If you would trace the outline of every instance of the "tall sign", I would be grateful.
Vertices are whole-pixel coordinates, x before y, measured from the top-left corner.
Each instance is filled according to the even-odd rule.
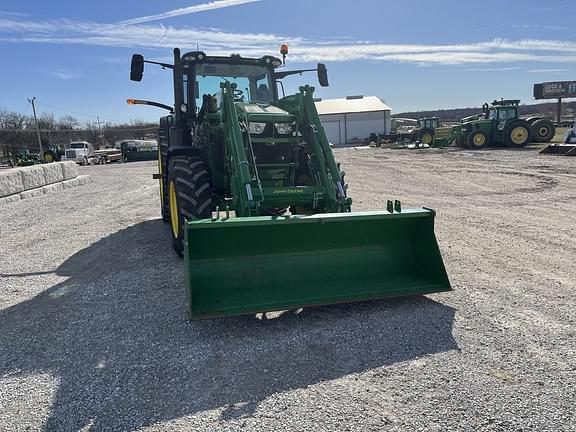
[[[561,125],[562,99],[565,98],[576,98],[576,81],[558,81],[554,82],[547,82],[534,84],[533,94],[535,99],[557,99],[557,125]]]
[[[556,82],[549,82],[534,84],[534,99],[547,99],[570,98],[576,98],[576,81],[558,81]]]

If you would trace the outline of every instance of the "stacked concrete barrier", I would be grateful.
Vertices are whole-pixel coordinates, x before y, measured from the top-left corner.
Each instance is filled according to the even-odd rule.
[[[84,184],[89,180],[89,176],[85,175],[79,175],[77,163],[70,161],[66,161],[11,169],[0,171],[0,204],[19,200],[41,195],[57,192],[67,188]]]

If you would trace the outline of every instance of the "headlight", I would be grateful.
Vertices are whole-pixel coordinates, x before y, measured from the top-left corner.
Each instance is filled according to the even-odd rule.
[[[249,133],[252,134],[261,134],[265,131],[266,123],[255,122],[251,122],[250,124],[249,122]]]
[[[286,135],[291,133],[292,131],[292,125],[289,123],[275,123],[275,127],[278,134],[282,135]]]

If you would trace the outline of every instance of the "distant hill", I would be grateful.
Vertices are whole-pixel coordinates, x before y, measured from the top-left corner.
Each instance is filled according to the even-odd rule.
[[[398,113],[392,115],[392,118],[412,118],[416,119],[422,117],[430,117],[434,116],[439,117],[441,121],[448,122],[456,122],[465,117],[476,114],[481,113],[481,106],[473,108],[466,108],[446,109],[423,111]],[[552,120],[556,119],[557,104],[554,102],[549,103],[543,103],[528,105],[519,105],[520,116],[531,114],[540,114],[546,116]],[[576,101],[562,103],[563,114],[565,114],[566,107],[576,111]]]

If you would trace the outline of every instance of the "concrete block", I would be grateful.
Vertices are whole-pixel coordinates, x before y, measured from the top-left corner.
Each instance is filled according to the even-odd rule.
[[[80,184],[79,180],[77,178],[73,178],[75,179],[66,180],[61,183],[64,188],[69,188],[77,186],[81,185]]]
[[[18,201],[21,199],[20,194],[16,194],[12,195],[3,197],[0,197],[0,205],[7,203]]]
[[[46,185],[58,182],[64,181],[64,175],[63,166],[58,163],[50,163],[42,165],[42,168],[44,172],[45,182]]]
[[[77,179],[80,185],[82,185],[90,182],[91,181],[91,177],[88,175],[81,175],[77,177]]]
[[[25,191],[24,191],[19,194],[21,199],[25,199],[40,196],[44,194],[43,188],[39,188],[33,189]]]
[[[31,166],[19,168],[21,172],[24,189],[25,190],[41,187],[45,185],[45,179],[43,167],[40,165],[34,165],[36,166]]]
[[[79,173],[78,170],[78,166],[75,162],[71,161],[66,161],[64,162],[60,162],[59,164],[61,165],[63,172],[63,176],[64,180],[67,180],[72,179],[77,177]]]
[[[42,188],[44,194],[48,194],[55,193],[59,192],[63,190],[63,185],[60,183],[54,183],[56,184],[47,185]]]
[[[25,189],[22,178],[21,170],[17,168],[0,171],[0,197],[8,196],[19,193]]]

